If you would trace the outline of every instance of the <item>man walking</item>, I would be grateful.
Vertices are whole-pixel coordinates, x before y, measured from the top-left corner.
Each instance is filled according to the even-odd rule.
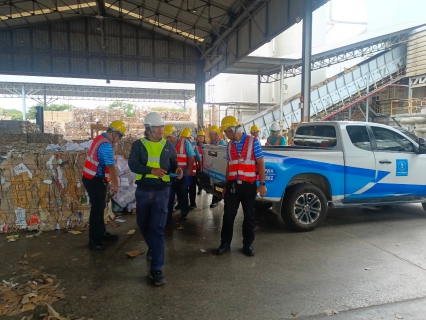
[[[244,215],[243,228],[243,251],[246,256],[254,256],[255,252],[252,246],[254,239],[255,218],[254,216],[255,200],[257,192],[262,198],[266,195],[265,178],[265,168],[262,150],[259,141],[255,138],[244,133],[243,129],[235,117],[228,116],[222,119],[222,125],[221,129],[225,132],[227,138],[231,140],[228,144],[227,153],[228,166],[227,166],[225,187],[223,191],[224,203],[225,203],[222,229],[221,234],[221,244],[216,253],[220,256],[229,250],[233,235],[233,228],[234,222],[240,203],[241,203]],[[258,188],[256,183],[257,177],[257,172],[259,172],[260,179],[260,185]]]
[[[179,167],[183,170],[184,179],[173,179],[168,202],[168,223],[170,224],[174,222],[172,217],[175,194],[176,192],[181,214],[180,221],[186,221],[189,212],[188,193],[188,187],[189,183],[187,182],[194,173],[193,169],[195,158],[195,152],[188,139],[191,133],[189,128],[189,132],[185,129],[181,132],[180,138],[176,128],[173,125],[169,124],[164,127],[164,135],[166,138],[172,145],[175,149],[177,154],[177,159]]]
[[[221,146],[226,146],[226,142],[220,138],[220,129],[216,126],[214,125],[209,128],[209,131],[210,145]],[[215,208],[220,200],[221,199],[214,195],[213,194],[211,205],[210,203],[210,208]]]
[[[119,141],[126,133],[126,127],[123,121],[117,120],[110,123],[106,132],[94,138],[88,153],[82,173],[83,175],[82,181],[89,196],[91,207],[89,221],[89,248],[93,250],[103,250],[105,247],[103,241],[118,241],[118,235],[113,235],[106,231],[104,220],[104,210],[106,206],[108,186],[112,179],[112,191],[117,195],[119,186],[118,178],[114,160],[113,145]]]
[[[167,201],[171,184],[170,177],[170,173],[175,173],[179,175],[178,179],[182,178],[183,172],[178,166],[176,152],[172,145],[163,138],[164,128],[164,121],[158,113],[153,112],[146,115],[144,124],[145,126],[145,137],[139,140],[135,141],[132,145],[128,163],[129,167],[136,175],[136,179],[137,189],[135,194],[136,198],[137,223],[143,235],[148,246],[147,260],[151,260],[150,272],[149,275],[156,285],[160,286],[166,283],[165,279],[162,273],[162,267],[164,263],[164,256],[165,240],[164,229],[166,225],[168,212]]]

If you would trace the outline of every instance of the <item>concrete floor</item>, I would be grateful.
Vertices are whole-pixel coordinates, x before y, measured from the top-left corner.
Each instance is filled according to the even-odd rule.
[[[315,231],[307,233],[294,233],[287,228],[279,217],[268,211],[258,214],[258,225],[254,246],[257,256],[250,258],[241,253],[242,239],[241,232],[242,212],[237,216],[231,253],[219,257],[210,252],[220,244],[222,204],[213,210],[209,209],[210,197],[204,193],[197,200],[199,209],[192,212],[183,229],[172,228],[167,230],[165,275],[168,283],[160,288],[152,286],[146,276],[149,268],[144,255],[131,259],[126,259],[125,252],[147,248],[139,231],[131,236],[125,234],[130,229],[136,229],[135,216],[125,215],[126,222],[111,231],[120,235],[120,242],[109,246],[104,252],[92,252],[87,249],[87,231],[79,235],[66,234],[60,231],[44,233],[41,237],[21,240],[14,243],[6,243],[4,234],[0,236],[0,280],[9,279],[24,254],[30,255],[40,251],[44,253],[28,261],[33,268],[44,267],[45,272],[57,275],[65,288],[66,298],[52,305],[62,316],[83,317],[95,319],[328,319],[323,310],[337,309],[336,319],[396,319],[396,313],[406,319],[426,319],[426,214],[418,204],[366,209],[348,209],[330,210],[325,222]],[[21,315],[8,319],[22,319]],[[39,308],[34,313],[45,312]]]

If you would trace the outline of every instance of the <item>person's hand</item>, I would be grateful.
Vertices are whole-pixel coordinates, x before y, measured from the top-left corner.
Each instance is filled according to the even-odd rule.
[[[264,186],[262,185],[258,187],[256,191],[258,194],[259,192],[260,197],[264,198],[263,197],[266,195],[267,191],[267,188]]]
[[[266,142],[265,145],[266,146],[270,146],[270,143]]]
[[[197,174],[192,171],[194,170],[188,170],[187,175],[190,176],[194,176]]]
[[[167,171],[163,169],[159,168],[152,168],[151,173],[151,174],[156,176],[161,179],[162,177],[163,179],[163,176],[167,174]]]
[[[226,188],[224,185],[222,192],[222,198],[224,199],[225,198]]]
[[[117,184],[112,184],[112,190],[113,194],[118,194],[119,190],[119,185]]]
[[[179,175],[177,178],[180,179],[182,179],[183,175],[183,171],[182,168],[178,167],[180,168],[177,168],[175,173]]]

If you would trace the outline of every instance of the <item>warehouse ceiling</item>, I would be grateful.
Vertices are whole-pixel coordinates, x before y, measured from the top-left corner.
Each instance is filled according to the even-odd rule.
[[[132,27],[142,31],[132,31],[126,36],[141,39],[168,41],[167,50],[170,51],[171,43],[180,43],[191,49],[182,49],[182,61],[174,62],[171,56],[159,57],[170,64],[180,65],[185,62],[208,73],[207,79],[216,75],[294,24],[300,22],[303,12],[303,0],[94,0],[0,0],[0,32],[26,28],[30,34],[33,27],[49,25],[54,27],[48,32],[53,33],[64,27],[68,32],[98,34],[104,60],[113,60],[117,58],[108,53],[108,38],[112,30]],[[120,74],[110,72],[103,67],[104,78],[137,79],[164,81],[168,79],[175,80],[171,74],[186,72],[183,68],[175,70],[168,66],[167,74],[163,73],[158,78],[153,69],[148,77],[138,74],[134,76],[126,76],[122,70]],[[3,48],[0,42],[0,51],[16,55],[17,51],[13,51],[10,46],[19,47],[20,38],[10,35]],[[182,82],[194,82],[201,76],[190,70],[189,76],[176,80]],[[88,54],[93,53],[89,39],[82,39],[83,47],[79,50]],[[140,60],[155,64],[158,54],[153,48],[150,61],[144,57]],[[313,11],[328,0],[313,0]],[[121,44],[118,50],[120,54],[119,60],[123,61],[126,48]],[[193,58],[192,48],[196,51],[197,61],[202,61],[200,66]],[[72,40],[65,50],[74,51]],[[54,43],[50,43],[48,50],[57,50]],[[7,56],[7,63],[20,64]],[[37,41],[32,40],[28,50],[35,47]],[[80,70],[80,76],[85,76],[89,70]],[[69,76],[73,74],[61,71],[63,76]],[[12,70],[6,73],[22,73],[22,69],[16,72]],[[147,36],[146,31],[151,32],[151,36]],[[101,74],[92,74],[98,78]],[[76,20],[84,22],[75,24]],[[63,23],[56,28],[58,22]],[[131,27],[122,27],[127,24]],[[120,33],[117,37],[123,37]],[[65,28],[64,23],[68,24]]]

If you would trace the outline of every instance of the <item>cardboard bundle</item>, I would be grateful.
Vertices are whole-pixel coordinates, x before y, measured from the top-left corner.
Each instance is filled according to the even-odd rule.
[[[25,134],[40,133],[40,127],[36,124],[28,121],[8,120],[0,120],[0,133],[11,134]]]
[[[36,228],[49,230],[54,229],[70,228],[84,225],[88,220],[90,209],[88,198],[81,180],[81,172],[87,153],[83,151],[65,152],[50,152],[39,150],[24,152],[12,152],[0,158],[0,172],[1,176],[0,195],[0,232],[11,232],[19,229]]]

